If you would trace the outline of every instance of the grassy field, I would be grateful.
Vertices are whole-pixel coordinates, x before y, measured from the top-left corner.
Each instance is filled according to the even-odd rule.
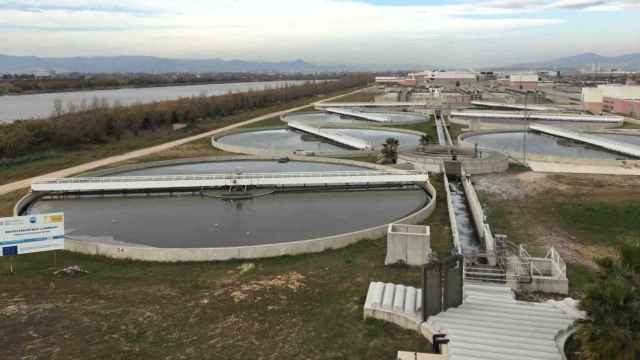
[[[636,239],[640,231],[640,199],[631,199],[626,200],[614,199],[593,199],[567,200],[556,204],[552,209],[556,210],[554,214],[560,221],[561,226],[574,234],[582,240],[587,243],[609,246],[617,246],[626,240]]]
[[[0,180],[0,185],[77,165],[99,159],[155,145],[226,126],[268,113],[295,107],[352,91],[352,90],[323,96],[316,96],[295,101],[280,105],[257,110],[249,111],[219,119],[209,119],[199,122],[196,127],[185,131],[160,130],[142,134],[136,137],[132,135],[125,136],[119,141],[104,144],[79,146],[65,151],[59,150],[36,154],[7,162],[0,163],[0,172],[2,176]]]
[[[639,179],[631,177],[576,175],[547,175],[541,174],[533,177],[526,183],[519,182],[513,185],[516,196],[480,191],[480,197],[486,208],[489,222],[496,233],[507,234],[511,242],[527,244],[532,253],[541,254],[550,246],[556,247],[561,253],[568,265],[568,272],[572,294],[579,295],[590,282],[595,268],[594,257],[615,256],[617,248],[625,240],[636,239],[640,229],[640,193],[637,189]],[[502,175],[504,180],[508,177],[530,176],[532,173],[519,172]],[[503,180],[499,180],[499,186],[508,187]]]
[[[437,144],[438,142],[437,130],[436,129],[435,123],[432,118],[431,120],[419,123],[399,125],[395,124],[389,126],[391,127],[417,131],[425,133],[428,135],[433,143]]]
[[[373,92],[365,91],[357,93],[347,96],[330,102],[342,103],[343,102],[374,102],[376,94]]]
[[[430,174],[430,181],[436,190],[437,198],[436,209],[429,219],[424,222],[424,225],[429,225],[431,238],[430,238],[432,250],[439,255],[444,255],[448,254],[452,247],[452,238],[445,192],[443,174]]]
[[[421,272],[414,268],[384,266],[385,242],[380,239],[361,242],[345,249],[310,255],[264,259],[259,261],[168,264],[118,261],[63,252],[57,254],[57,268],[77,264],[89,274],[63,277],[53,275],[53,253],[40,253],[14,258],[15,274],[9,274],[8,258],[0,258],[0,358],[7,359],[290,359],[392,359],[398,350],[426,351],[430,345],[414,331],[407,331],[379,321],[363,321],[362,308],[369,281],[378,280],[418,286]]]

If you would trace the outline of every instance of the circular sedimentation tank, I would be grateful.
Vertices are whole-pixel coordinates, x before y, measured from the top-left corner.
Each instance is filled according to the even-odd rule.
[[[526,151],[527,155],[555,158],[583,160],[627,160],[631,157],[590,145],[569,140],[549,135],[532,132],[527,132],[525,149],[525,133],[521,131],[493,131],[489,132],[468,133],[461,136],[461,141],[466,144],[472,146],[478,145],[480,147],[502,152],[514,156],[521,156]],[[640,145],[640,136],[623,134],[597,133],[599,137],[635,145]]]
[[[256,153],[273,151],[278,153],[311,152],[316,154],[335,153],[346,153],[358,151],[324,138],[289,128],[278,128],[274,129],[253,129],[225,134],[215,138],[214,146],[218,145],[222,150],[226,146],[238,147],[252,149]],[[374,150],[380,149],[387,138],[396,138],[399,142],[400,148],[415,148],[419,143],[421,135],[416,132],[379,128],[330,128],[324,127],[323,131],[330,133],[347,136],[362,140],[368,144]]]
[[[229,248],[287,243],[333,236],[383,226],[418,212],[430,203],[431,195],[420,186],[409,186],[400,188],[353,190],[313,190],[301,192],[266,192],[255,198],[230,200],[197,192],[176,194],[85,196],[62,197],[50,196],[31,198],[21,214],[32,214],[63,211],[66,217],[66,227],[70,240],[120,246],[188,249],[209,248]],[[191,174],[292,172],[319,172],[364,170],[378,166],[348,161],[329,160],[297,161],[242,159],[235,158],[218,161],[182,161],[178,164],[147,164],[140,166],[103,171],[100,176],[141,176]]]

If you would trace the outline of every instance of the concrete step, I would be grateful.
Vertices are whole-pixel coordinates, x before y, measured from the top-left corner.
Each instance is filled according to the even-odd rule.
[[[452,328],[454,329],[461,325],[463,326],[474,327],[479,331],[484,331],[489,332],[493,330],[509,330],[522,335],[523,336],[527,336],[527,334],[541,334],[543,335],[551,333],[555,335],[559,329],[555,329],[546,327],[522,326],[521,324],[508,324],[487,322],[486,320],[481,320],[456,317],[448,317],[446,318],[442,318],[434,319],[434,325],[437,325],[446,332],[447,329]]]
[[[451,354],[454,355],[461,353],[480,354],[492,355],[495,360],[523,360],[527,359],[536,360],[562,360],[562,357],[558,351],[552,352],[543,352],[532,350],[526,348],[514,349],[497,346],[481,345],[464,343],[466,344],[457,345],[455,349],[451,349]]]
[[[469,335],[449,334],[448,338],[452,341],[458,342],[462,341],[466,344],[470,344],[491,346],[514,350],[521,349],[525,349],[538,352],[554,354],[558,352],[555,348],[555,341],[550,340],[542,341],[532,341],[528,342],[521,339],[519,341],[515,342],[512,337],[502,337],[476,336],[480,334]]]
[[[504,295],[513,298],[513,292],[511,288],[507,286],[480,285],[472,284],[464,284],[463,288],[465,292],[471,292],[488,294],[497,295]]]
[[[450,339],[465,337],[467,338],[472,337],[479,339],[487,339],[491,341],[493,339],[500,339],[504,341],[508,341],[513,344],[522,344],[547,345],[554,342],[554,337],[549,335],[529,336],[523,339],[519,334],[509,330],[499,331],[501,330],[495,330],[484,332],[478,332],[476,328],[467,329],[459,328],[454,329],[449,329],[447,333]]]
[[[533,316],[543,318],[553,318],[555,319],[560,318],[568,320],[572,320],[572,318],[561,312],[545,308],[540,309],[532,308],[523,308],[523,306],[502,306],[498,308],[492,306],[485,303],[471,302],[465,302],[460,308],[471,310],[483,311],[490,314],[497,313],[503,314],[524,315]]]
[[[442,320],[456,319],[464,321],[473,321],[479,323],[485,322],[485,323],[493,325],[498,325],[503,328],[511,328],[515,330],[519,330],[523,328],[532,329],[541,329],[543,330],[565,328],[573,323],[571,321],[562,319],[558,321],[548,320],[550,319],[529,320],[506,318],[499,318],[481,313],[470,313],[462,309],[457,309],[453,308],[437,316]]]
[[[450,354],[451,354],[450,359],[455,360],[461,359],[462,357],[469,358],[475,358],[497,360],[562,360],[560,353],[555,356],[550,354],[524,353],[517,352],[509,353],[498,353],[491,351],[482,351],[476,348],[461,348],[456,350],[451,349]]]
[[[488,308],[480,309],[471,309],[467,307],[461,308],[453,308],[448,310],[447,313],[458,314],[462,316],[466,316],[476,318],[489,318],[496,322],[523,323],[534,322],[538,325],[543,325],[555,326],[557,325],[564,326],[564,324],[572,324],[574,321],[564,318],[545,317],[523,314],[503,313],[499,312],[499,309],[493,309],[489,310]]]

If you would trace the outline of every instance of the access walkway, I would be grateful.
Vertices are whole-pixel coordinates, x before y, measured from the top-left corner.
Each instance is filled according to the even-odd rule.
[[[514,104],[504,103],[485,101],[471,101],[471,104],[478,107],[494,109],[519,110],[542,111],[559,111],[558,108],[549,107],[537,105],[532,105]]]
[[[556,121],[560,123],[565,123],[569,124],[574,123],[605,124],[622,124],[625,118],[621,116],[605,115],[607,116],[593,115],[569,114],[539,113],[532,113],[526,114],[522,112],[490,111],[454,111],[450,113],[450,117],[454,118],[458,118],[488,120],[514,120],[518,121],[522,120],[535,121]]]
[[[360,150],[371,150],[372,146],[365,141],[357,138],[342,134],[337,133],[333,131],[328,131],[325,129],[304,124],[298,121],[291,121],[286,124],[291,128],[321,137],[339,144],[352,148]]]
[[[248,187],[309,187],[393,185],[424,183],[428,181],[428,174],[413,171],[341,171],[337,172],[318,172],[241,174],[236,173],[226,174],[196,175],[142,176],[114,177],[82,177],[43,179],[34,180],[31,186],[33,192],[68,192],[75,193],[90,192],[151,190],[194,189],[192,190],[231,187],[235,186]]]
[[[562,128],[539,124],[533,124],[529,126],[530,130],[547,134],[572,140],[596,146],[607,150],[637,158],[640,158],[640,147],[635,145],[615,141],[595,135],[582,133]]]
[[[323,110],[329,107],[380,107],[425,107],[426,103],[412,102],[349,102],[340,103],[324,102],[314,104],[314,107],[319,110]]]

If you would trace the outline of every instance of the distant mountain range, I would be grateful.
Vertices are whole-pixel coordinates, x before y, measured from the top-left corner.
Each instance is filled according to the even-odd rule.
[[[426,65],[396,64],[368,65],[350,64],[317,65],[300,60],[277,62],[254,61],[211,59],[174,59],[145,56],[74,57],[60,58],[0,55],[0,73],[31,73],[45,70],[60,73],[76,72],[81,73],[172,73],[179,72],[202,73],[225,72],[253,72],[304,73],[338,71],[379,71],[402,70],[423,70]]]
[[[636,70],[640,70],[640,53],[634,53],[618,56],[609,57],[600,55],[595,53],[585,53],[583,54],[561,58],[549,61],[518,64],[504,67],[506,69],[554,69],[563,70],[590,69],[595,64],[601,69]]]

